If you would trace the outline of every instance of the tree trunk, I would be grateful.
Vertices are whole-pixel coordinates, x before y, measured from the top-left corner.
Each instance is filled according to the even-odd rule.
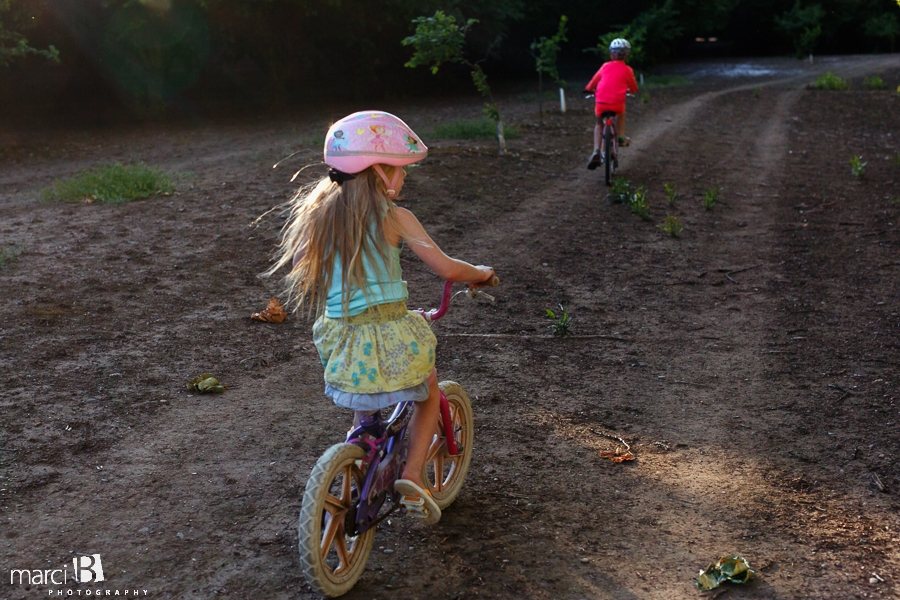
[[[499,146],[499,155],[501,156],[505,155],[506,151],[506,144],[503,131],[503,127],[502,120],[497,120],[497,135]]]

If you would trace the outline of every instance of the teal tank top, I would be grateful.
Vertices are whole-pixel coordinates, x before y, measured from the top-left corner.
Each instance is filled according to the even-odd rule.
[[[400,247],[388,246],[389,265],[385,265],[377,254],[373,257],[373,261],[366,259],[364,263],[368,296],[360,289],[353,287],[350,294],[347,313],[343,313],[342,300],[342,282],[343,276],[340,258],[336,252],[332,276],[326,298],[325,316],[329,318],[339,318],[358,315],[371,306],[375,305],[408,300],[407,282],[402,279],[402,271],[399,259],[403,243]]]

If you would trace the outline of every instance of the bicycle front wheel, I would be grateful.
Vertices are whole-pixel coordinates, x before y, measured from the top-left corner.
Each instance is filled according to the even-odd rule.
[[[353,587],[362,574],[373,543],[375,527],[357,535],[348,530],[348,523],[352,524],[357,509],[364,480],[364,476],[356,461],[366,458],[366,451],[354,445],[342,443],[330,447],[317,462],[306,485],[299,521],[299,549],[301,565],[306,579],[316,592],[331,597],[343,595]]]
[[[615,143],[614,134],[611,127],[607,127],[604,132],[605,160],[605,178],[606,186],[611,186],[611,176],[614,171],[613,163],[615,150]]]
[[[423,479],[439,508],[443,510],[451,505],[458,495],[468,471],[471,460],[474,435],[473,412],[468,395],[458,383],[445,380],[438,385],[448,401],[452,434],[458,450],[457,455],[449,455],[443,419],[439,418],[437,428],[426,458]]]

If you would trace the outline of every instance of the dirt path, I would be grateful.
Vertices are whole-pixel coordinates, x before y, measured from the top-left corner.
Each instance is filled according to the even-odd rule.
[[[536,128],[531,104],[509,102],[510,118],[523,132],[502,160],[489,144],[434,141],[432,156],[408,179],[408,203],[446,251],[495,266],[504,281],[496,305],[459,303],[438,327],[440,376],[462,382],[474,401],[477,430],[472,470],[463,493],[438,526],[429,529],[397,518],[379,528],[367,572],[348,598],[660,598],[695,598],[695,572],[726,553],[744,554],[761,577],[727,592],[733,598],[889,598],[898,595],[891,567],[898,557],[896,409],[900,326],[896,313],[898,214],[882,197],[900,195],[889,157],[899,155],[893,95],[814,95],[800,87],[825,68],[853,77],[884,71],[888,86],[900,85],[897,57],[856,57],[810,67],[801,75],[656,92],[649,103],[628,107],[633,143],[623,154],[622,175],[651,189],[650,223],[606,202],[598,175],[583,169],[593,117],[575,109]],[[321,369],[303,318],[269,326],[246,318],[278,291],[278,282],[258,280],[281,222],[276,211],[254,229],[246,225],[293,188],[272,164],[316,136],[318,117],[284,122],[101,133],[59,133],[48,147],[19,138],[0,155],[0,248],[20,248],[0,273],[0,367],[6,375],[0,398],[5,416],[0,438],[0,537],[4,568],[61,568],[76,553],[101,553],[110,589],[144,589],[154,598],[312,598],[298,570],[294,539],[301,492],[315,459],[346,430],[346,415],[321,398]],[[118,206],[31,204],[37,189],[97,159],[141,160],[186,172],[174,197]],[[419,263],[403,255],[414,306],[432,304],[439,284]],[[421,109],[395,108],[418,130],[478,109],[459,104]],[[219,374],[232,387],[221,397],[190,396],[183,382],[205,370]],[[545,310],[563,304],[574,317],[572,337],[547,338]],[[614,464],[597,456],[616,444],[597,432],[622,436],[638,454],[634,463]],[[846,159],[859,148],[870,162],[868,179],[853,181]],[[4,587],[0,598],[46,598],[46,585]],[[670,213],[686,225],[682,239],[665,238],[654,226]],[[722,187],[721,202],[708,212],[696,203],[714,184]],[[661,188],[668,181],[681,191],[674,207],[666,207]],[[852,142],[831,165],[834,134]],[[873,472],[889,493],[877,492]]]

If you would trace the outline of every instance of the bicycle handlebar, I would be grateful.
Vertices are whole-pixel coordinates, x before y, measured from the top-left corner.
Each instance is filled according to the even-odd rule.
[[[451,297],[452,286],[454,282],[445,280],[444,284],[440,308],[427,311],[421,309],[414,311],[420,314],[430,323],[443,317],[448,310]],[[475,284],[469,284],[468,295],[473,298],[479,295],[484,295],[493,301],[494,298],[476,288],[483,287],[495,287],[499,285],[499,279],[495,274],[488,281]]]

